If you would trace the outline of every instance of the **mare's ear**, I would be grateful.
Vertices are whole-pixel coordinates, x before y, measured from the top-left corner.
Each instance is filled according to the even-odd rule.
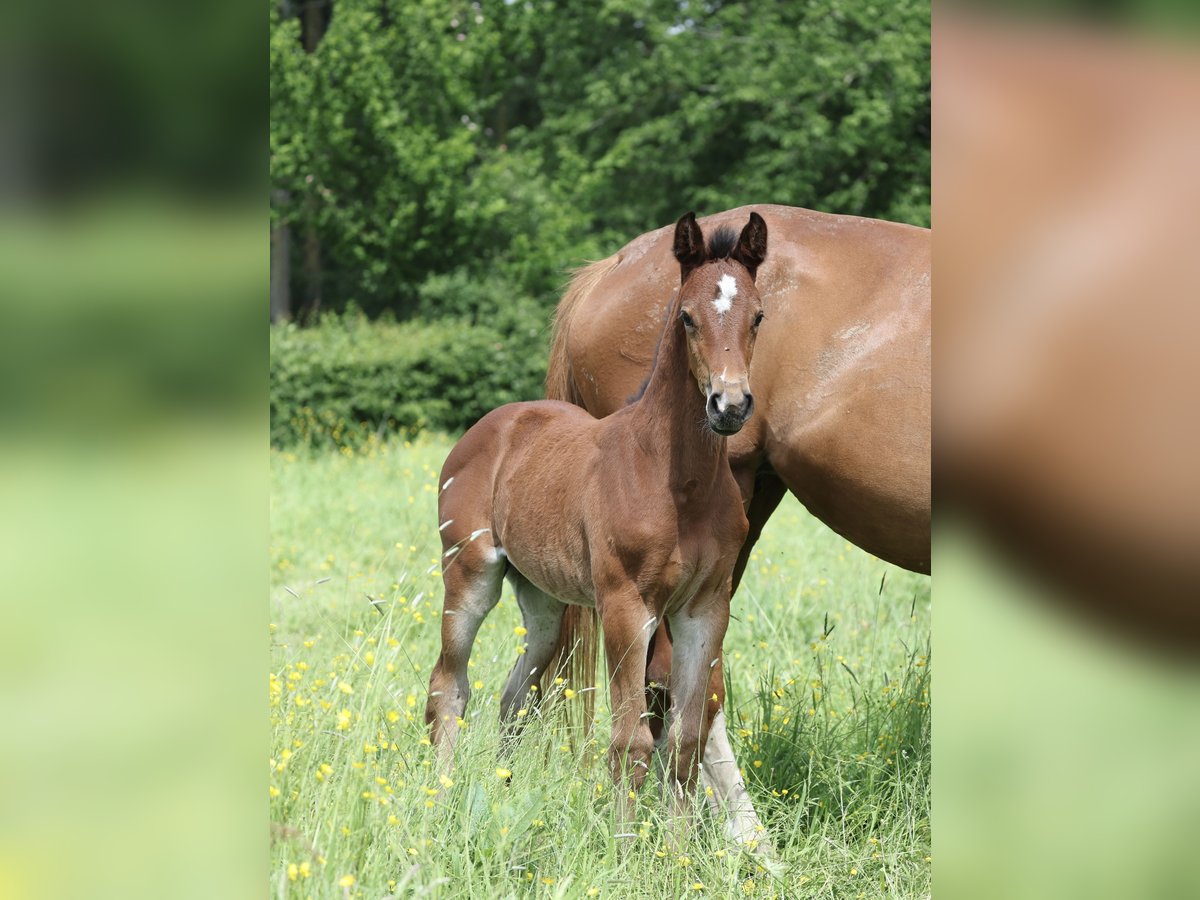
[[[731,258],[740,263],[747,269],[752,281],[755,277],[757,268],[764,261],[767,251],[767,226],[761,216],[751,211],[748,223],[743,229],[736,245],[731,254]]]
[[[703,234],[696,220],[694,212],[688,212],[677,221],[674,238],[673,249],[674,254],[681,267],[681,283],[686,280],[691,271],[705,262],[706,254]]]

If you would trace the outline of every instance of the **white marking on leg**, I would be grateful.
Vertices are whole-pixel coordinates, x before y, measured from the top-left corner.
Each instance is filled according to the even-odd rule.
[[[718,710],[713,720],[704,752],[704,764],[702,774],[704,781],[713,791],[710,801],[715,813],[725,812],[729,817],[726,827],[726,834],[732,840],[739,843],[758,841],[760,849],[769,848],[765,832],[755,811],[741,775],[729,742],[723,710]]]
[[[736,283],[732,275],[726,274],[720,278],[718,283],[719,295],[712,301],[714,306],[719,315],[722,316],[731,309],[733,299],[737,296]]]

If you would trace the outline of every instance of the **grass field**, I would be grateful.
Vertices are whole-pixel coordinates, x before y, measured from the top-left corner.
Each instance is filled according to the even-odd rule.
[[[706,810],[686,847],[669,848],[657,789],[642,792],[637,839],[614,840],[612,786],[605,770],[606,689],[598,691],[595,740],[574,741],[563,712],[578,696],[534,710],[515,758],[499,760],[498,696],[521,641],[519,612],[509,589],[480,632],[472,660],[473,692],[452,778],[438,777],[422,717],[429,674],[437,655],[441,598],[436,503],[437,474],[452,441],[433,437],[410,443],[381,444],[357,454],[272,452],[270,680],[271,893],[277,897],[650,898],[713,897],[814,898],[924,897],[930,895],[930,583],[848,546],[789,498],[768,525],[734,602],[726,649],[731,738],[758,810],[785,866],[772,875],[745,849],[729,845]]]

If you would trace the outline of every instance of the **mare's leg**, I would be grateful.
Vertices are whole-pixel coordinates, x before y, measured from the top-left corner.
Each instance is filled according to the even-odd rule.
[[[713,672],[720,662],[720,652],[729,617],[728,597],[723,591],[702,603],[693,601],[690,608],[671,616],[671,631],[673,638],[673,668],[671,686],[671,712],[666,745],[668,756],[667,770],[676,814],[683,815],[689,811],[697,783],[699,756],[708,739],[715,704],[711,703],[709,688]]]
[[[658,626],[651,639],[646,672],[646,688],[647,722],[654,740],[655,756],[660,783],[666,784],[665,755],[661,751],[666,742],[670,697],[669,690],[672,660],[672,645],[665,618]]]
[[[788,490],[782,481],[773,471],[764,469],[757,472],[754,479],[753,494],[748,504],[746,512],[749,529],[734,566],[732,578],[732,592],[736,593],[749,560],[750,555],[766,524]]]
[[[431,726],[431,738],[444,766],[449,763],[459,728],[458,722],[465,710],[470,691],[467,667],[473,642],[486,615],[493,609],[500,597],[506,561],[493,545],[490,532],[477,533],[474,539],[466,538],[457,553],[444,561],[443,582],[445,591],[441,633],[441,651],[432,673],[424,721]]]
[[[527,719],[517,717],[518,709],[539,703],[537,684],[546,667],[553,659],[557,646],[565,605],[539,589],[510,566],[509,576],[515,591],[526,631],[525,653],[519,655],[509,675],[501,700],[501,719],[508,737],[514,736]]]
[[[598,598],[610,684],[610,700],[613,717],[613,729],[608,755],[610,772],[616,785],[618,814],[622,823],[633,822],[634,806],[630,793],[640,789],[647,775],[654,742],[647,719],[645,685],[646,660],[651,635],[657,624],[655,617],[649,612],[635,586],[628,584],[620,591]]]
[[[722,661],[712,667],[709,683],[708,710],[711,721],[703,752],[702,775],[714,814],[727,816],[725,834],[735,842],[749,844],[761,854],[772,855],[773,848],[754,809],[729,741],[723,707],[725,696]]]

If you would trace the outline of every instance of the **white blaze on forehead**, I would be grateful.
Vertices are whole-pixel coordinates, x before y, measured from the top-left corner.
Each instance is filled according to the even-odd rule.
[[[723,274],[719,280],[718,285],[719,293],[717,297],[712,301],[718,314],[723,315],[730,310],[733,300],[737,294],[735,279],[729,274]]]

